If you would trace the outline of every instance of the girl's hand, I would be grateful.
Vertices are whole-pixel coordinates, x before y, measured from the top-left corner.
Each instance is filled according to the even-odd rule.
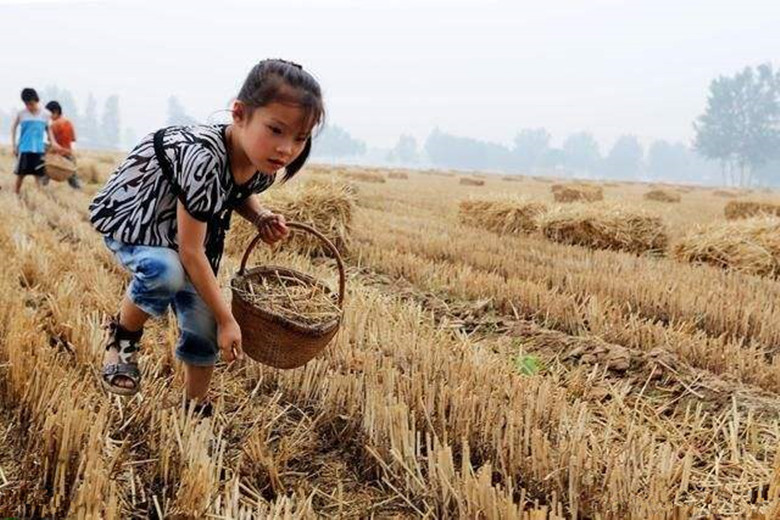
[[[218,336],[217,338],[222,357],[228,363],[238,360],[242,360],[244,356],[242,348],[242,336],[240,328],[235,318],[231,315],[229,319],[222,323],[218,322]]]
[[[262,214],[255,220],[255,224],[260,234],[263,241],[270,245],[272,245],[288,236],[289,232],[284,216],[269,211]]]

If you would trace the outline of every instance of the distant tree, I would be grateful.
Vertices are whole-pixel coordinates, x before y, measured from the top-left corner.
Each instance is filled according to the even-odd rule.
[[[180,125],[184,126],[197,124],[198,121],[194,118],[187,114],[183,106],[177,98],[173,95],[168,98],[168,108],[167,125]]]
[[[546,168],[556,168],[566,166],[566,155],[563,149],[555,148],[548,148],[542,156],[537,159],[537,165]]]
[[[636,179],[640,173],[643,155],[643,150],[641,145],[636,137],[631,135],[623,135],[615,143],[609,154],[605,159],[602,166],[604,173],[607,177],[613,178]]]
[[[593,173],[601,158],[598,143],[590,132],[578,132],[568,136],[563,145],[563,149],[565,156],[565,161],[567,166],[576,170],[587,171]]]
[[[81,128],[79,134],[79,141],[92,146],[98,145],[100,140],[99,135],[97,108],[97,102],[93,95],[90,92],[87,102],[84,115],[81,121]]]
[[[419,153],[416,139],[410,135],[404,134],[400,136],[398,141],[388,154],[387,158],[389,161],[409,164],[412,163],[418,162],[419,158]]]
[[[755,69],[748,67],[733,77],[721,76],[711,82],[706,110],[694,123],[696,134],[694,147],[704,157],[720,161],[723,173],[724,182],[744,186],[750,184],[753,170],[780,156],[780,72],[775,73],[770,64],[762,64]]]
[[[98,141],[99,146],[115,149],[119,148],[120,140],[120,126],[119,99],[117,95],[112,95],[107,98],[104,107],[100,128],[100,138]]]
[[[513,162],[512,151],[501,145],[477,140],[470,138],[455,136],[445,133],[436,128],[429,135],[425,142],[424,149],[431,162],[435,165],[450,168],[473,169],[486,169],[507,170],[511,169]]]
[[[673,143],[663,140],[656,140],[651,145],[648,151],[647,160],[647,170],[651,179],[668,181],[689,179],[692,173],[690,169],[691,161],[691,152],[683,143]]]
[[[539,165],[540,161],[544,156],[548,149],[551,136],[544,127],[535,129],[522,129],[516,136],[514,140],[514,148],[513,153],[515,157],[515,164],[522,169],[529,170]]]
[[[321,156],[342,157],[359,155],[363,155],[366,151],[366,146],[364,142],[353,138],[347,131],[337,126],[327,124],[315,138],[313,144],[313,154]]]

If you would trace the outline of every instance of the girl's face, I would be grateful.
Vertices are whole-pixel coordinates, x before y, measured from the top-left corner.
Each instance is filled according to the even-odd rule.
[[[249,117],[247,107],[242,103],[236,102],[233,113],[234,122],[239,143],[251,164],[262,173],[271,174],[291,163],[302,152],[311,130],[307,124],[304,110],[300,106],[278,103],[272,103],[263,107],[255,108]]]

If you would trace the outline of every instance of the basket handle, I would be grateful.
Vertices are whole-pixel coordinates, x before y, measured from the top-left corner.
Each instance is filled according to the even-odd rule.
[[[338,304],[339,308],[343,310],[343,302],[345,290],[346,276],[343,261],[338,250],[330,240],[314,228],[306,224],[295,222],[286,222],[288,228],[301,230],[312,234],[322,241],[333,254],[338,266],[339,274],[339,285]],[[250,254],[261,239],[261,235],[258,233],[248,246],[242,258],[239,273],[242,276],[245,272],[246,263]]]

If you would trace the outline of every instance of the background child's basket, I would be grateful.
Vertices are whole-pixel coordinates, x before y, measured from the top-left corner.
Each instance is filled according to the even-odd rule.
[[[45,168],[45,172],[48,177],[55,181],[63,181],[71,177],[77,171],[75,162],[55,153],[47,153],[44,158]]]
[[[326,322],[310,325],[295,321],[249,301],[240,289],[248,280],[256,280],[279,275],[298,280],[308,285],[320,287],[326,294],[332,294],[330,288],[323,282],[296,270],[275,266],[261,266],[246,270],[246,263],[251,252],[261,238],[259,234],[249,244],[242,258],[240,269],[231,280],[232,302],[232,312],[241,329],[243,350],[250,358],[270,366],[285,369],[300,367],[322,352],[339,329],[343,313],[343,303],[345,288],[345,272],[342,259],[336,247],[322,234],[310,226],[290,221],[287,225],[291,230],[305,231],[312,234],[322,241],[333,254],[339,269],[338,317]]]

